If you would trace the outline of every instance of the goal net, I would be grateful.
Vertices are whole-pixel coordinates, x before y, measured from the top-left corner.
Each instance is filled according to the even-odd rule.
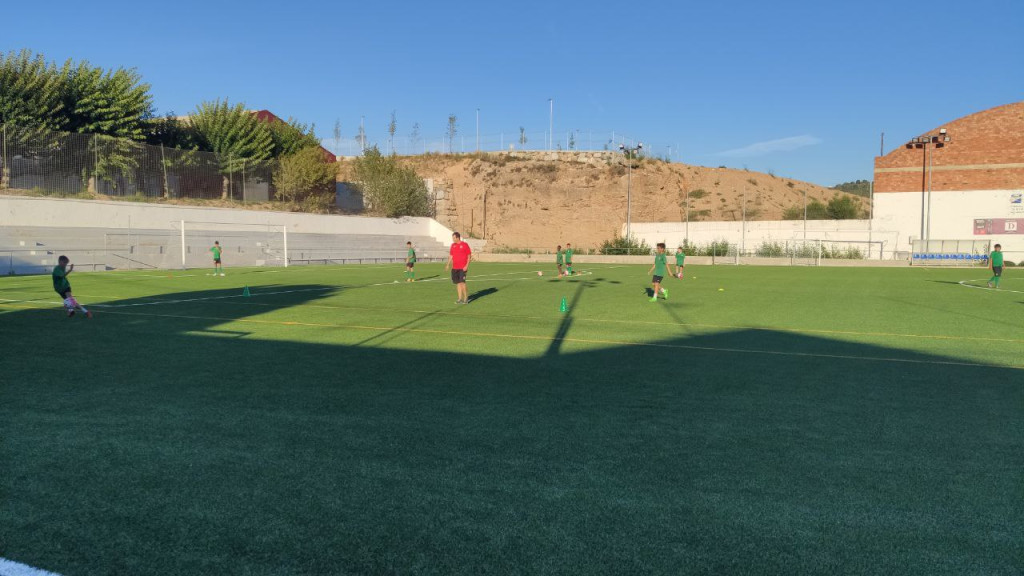
[[[265,224],[249,224],[196,221],[180,221],[173,224],[180,241],[176,251],[180,256],[181,268],[199,268],[212,266],[212,255],[210,250],[217,241],[222,249],[222,261],[226,267],[239,266],[289,266],[288,252],[287,227],[283,225]]]

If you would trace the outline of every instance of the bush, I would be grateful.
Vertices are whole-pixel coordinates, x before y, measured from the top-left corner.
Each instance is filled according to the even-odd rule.
[[[335,202],[337,165],[325,161],[319,147],[308,147],[281,158],[279,163],[273,174],[273,180],[279,200],[300,205],[305,210],[317,212],[328,212]]]
[[[727,255],[731,252],[735,252],[736,247],[725,240],[716,240],[698,250],[697,256],[723,256]]]
[[[638,240],[634,235],[628,239],[616,235],[613,239],[603,242],[599,249],[599,254],[606,255],[618,255],[631,254],[646,255],[651,254],[652,250],[650,246],[643,240]]]
[[[755,255],[759,257],[782,257],[787,255],[786,246],[777,242],[772,242],[764,241],[755,251]]]
[[[837,196],[830,200],[826,209],[827,218],[836,220],[849,219],[856,219],[861,217],[863,212],[859,200],[851,196]]]
[[[520,248],[505,246],[498,246],[490,250],[491,253],[498,254],[522,254],[531,255],[535,252],[529,248]]]
[[[399,165],[395,156],[383,156],[376,147],[372,147],[354,162],[355,186],[363,195],[369,210],[373,213],[391,218],[405,216],[430,216],[429,195],[425,184],[412,168],[404,168]]]

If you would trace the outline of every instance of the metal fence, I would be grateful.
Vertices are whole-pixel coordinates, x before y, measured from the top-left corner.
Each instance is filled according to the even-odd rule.
[[[274,167],[271,162],[258,162],[245,158],[224,157],[213,153],[169,148],[101,135],[59,132],[2,124],[0,128],[0,190],[12,190],[36,195],[73,196],[98,194],[121,197],[229,199],[254,202],[266,201],[275,198],[271,177]]]

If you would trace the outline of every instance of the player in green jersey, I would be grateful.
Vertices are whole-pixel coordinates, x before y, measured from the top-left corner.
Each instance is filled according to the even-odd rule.
[[[667,290],[661,286],[661,282],[669,272],[669,266],[667,262],[666,247],[665,243],[658,243],[656,249],[654,263],[651,267],[648,273],[653,273],[652,278],[653,294],[649,302],[656,302],[660,292],[667,301],[668,295]]]
[[[68,317],[75,316],[75,308],[79,308],[88,318],[92,318],[92,314],[84,306],[77,302],[72,293],[70,284],[66,276],[73,271],[74,265],[69,263],[68,257],[61,255],[58,259],[58,265],[53,268],[52,275],[53,288],[61,297]]]
[[[558,276],[561,277],[564,275],[563,267],[564,261],[564,253],[561,245],[558,245],[556,249],[556,264],[558,271]]]
[[[219,275],[223,277],[224,275],[221,257],[222,253],[222,249],[218,241],[215,241],[214,246],[208,250],[213,253],[214,267],[213,275],[215,276]]]
[[[990,268],[992,271],[993,275],[988,282],[988,287],[993,288],[994,287],[998,289],[1003,269],[1004,261],[1003,255],[1000,244],[996,244],[990,256]]]
[[[566,270],[566,275],[569,276],[573,275],[572,260],[574,252],[571,246],[571,243],[567,243],[564,253],[565,262]]]
[[[684,267],[685,255],[683,251],[682,247],[677,247],[677,250],[675,254],[675,258],[676,272],[675,276],[681,280],[684,278]]]
[[[408,251],[406,261],[406,282],[414,282],[415,280],[414,266],[417,260],[415,250],[410,240],[407,244]]]

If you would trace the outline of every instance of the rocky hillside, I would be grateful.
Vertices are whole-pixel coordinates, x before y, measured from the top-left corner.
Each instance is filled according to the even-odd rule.
[[[689,193],[690,221],[741,220],[745,196],[747,220],[781,220],[784,209],[803,205],[804,196],[826,202],[841,192],[817,185],[768,174],[731,169],[693,166],[654,159],[631,160],[631,171],[623,155],[610,152],[509,152],[463,155],[425,155],[401,159],[423,177],[430,179],[441,197],[437,207],[437,220],[468,236],[488,239],[489,250],[499,247],[549,249],[556,244],[570,242],[581,248],[594,248],[620,231],[626,219],[627,178],[631,179],[632,222],[683,221],[686,217],[686,198]],[[347,177],[343,166],[341,180]]]

